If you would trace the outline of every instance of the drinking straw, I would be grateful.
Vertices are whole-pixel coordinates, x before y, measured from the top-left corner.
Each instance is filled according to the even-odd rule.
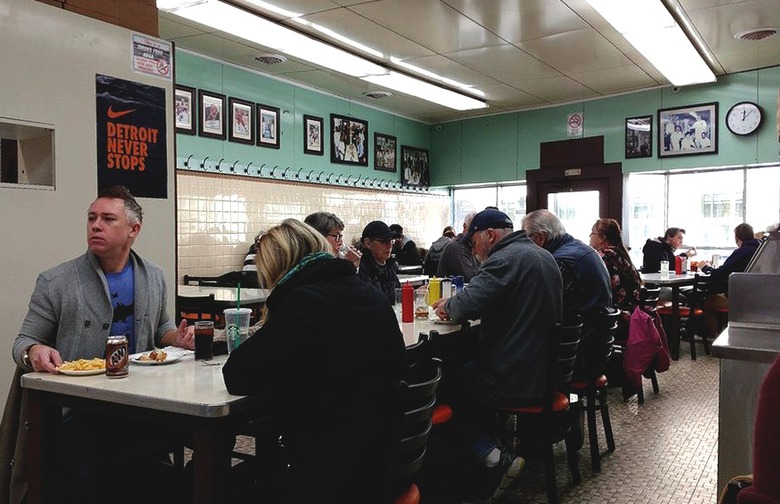
[[[238,283],[237,284],[237,311],[241,310],[240,309],[240,302],[241,286],[240,282]]]

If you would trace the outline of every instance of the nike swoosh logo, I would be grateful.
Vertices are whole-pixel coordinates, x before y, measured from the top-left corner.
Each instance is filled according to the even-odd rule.
[[[136,111],[136,109],[127,110],[123,111],[113,111],[112,106],[109,106],[107,113],[108,118],[114,119],[125,115]]]

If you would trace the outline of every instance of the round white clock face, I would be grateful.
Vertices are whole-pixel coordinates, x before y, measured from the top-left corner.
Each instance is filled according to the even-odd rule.
[[[726,118],[726,125],[731,132],[738,135],[747,135],[752,133],[757,130],[761,123],[762,119],[762,113],[757,104],[750,102],[742,102],[734,105],[728,112]]]

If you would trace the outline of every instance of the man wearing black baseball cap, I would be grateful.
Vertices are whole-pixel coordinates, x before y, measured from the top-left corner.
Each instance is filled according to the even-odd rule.
[[[561,319],[562,277],[551,254],[533,243],[523,231],[513,231],[513,223],[507,215],[497,209],[486,209],[473,216],[467,235],[475,255],[485,258],[480,268],[463,291],[448,299],[442,299],[433,305],[437,316],[459,322],[481,318],[476,361],[464,367],[464,379],[453,404],[455,416],[468,448],[480,462],[477,471],[477,499],[496,498],[507,489],[523,468],[524,460],[505,449],[499,449],[496,440],[489,436],[490,427],[482,422],[498,409],[539,404],[544,395],[546,364],[555,326]]]
[[[401,287],[396,273],[395,262],[391,257],[392,245],[398,237],[396,233],[391,230],[386,223],[379,221],[372,221],[364,227],[361,238],[362,255],[358,272],[358,277],[363,279],[380,289],[384,293],[391,304],[395,303],[395,289]]]

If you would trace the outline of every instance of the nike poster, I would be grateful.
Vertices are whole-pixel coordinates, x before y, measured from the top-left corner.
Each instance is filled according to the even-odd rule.
[[[97,148],[98,192],[115,184],[126,186],[134,196],[167,199],[167,178],[166,111],[165,90],[162,88],[98,74],[96,78]]]

